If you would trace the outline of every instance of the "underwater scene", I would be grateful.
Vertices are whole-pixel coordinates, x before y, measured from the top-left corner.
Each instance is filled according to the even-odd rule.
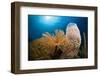
[[[36,60],[46,60],[63,59],[73,59],[84,58],[88,58],[88,17],[84,17],[70,16],[63,16],[47,15],[30,15],[29,13],[28,18],[28,59],[29,61]]]

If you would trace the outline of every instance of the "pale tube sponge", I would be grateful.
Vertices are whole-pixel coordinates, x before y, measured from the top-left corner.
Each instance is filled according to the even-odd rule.
[[[76,23],[70,23],[67,25],[66,32],[66,36],[67,44],[66,42],[63,48],[63,55],[62,53],[61,58],[73,58],[78,57],[78,54],[81,43],[81,38],[80,31]]]
[[[71,42],[75,44],[76,47],[80,47],[81,42],[81,38],[80,31],[76,23],[69,23],[66,30],[66,36]]]

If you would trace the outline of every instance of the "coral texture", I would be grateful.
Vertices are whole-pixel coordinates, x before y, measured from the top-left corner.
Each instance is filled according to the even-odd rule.
[[[41,38],[34,40],[30,43],[29,44],[30,55],[31,59],[35,60],[42,59],[63,59],[70,58],[74,58],[78,57],[78,54],[81,43],[81,37],[80,32],[76,24],[74,23],[70,23],[67,25],[66,32],[65,34],[62,30],[57,29],[59,30],[56,30],[54,34],[51,34],[47,32],[43,34]]]

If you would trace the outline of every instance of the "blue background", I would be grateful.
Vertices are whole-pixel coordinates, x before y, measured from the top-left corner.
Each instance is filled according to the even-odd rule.
[[[86,17],[80,17],[66,16],[52,16],[38,15],[28,15],[28,40],[29,42],[36,39],[41,37],[43,33],[47,32],[51,33],[55,33],[53,32],[57,29],[60,29],[64,31],[65,32],[66,32],[66,28],[69,23],[76,23],[81,33],[81,36],[83,39],[82,35],[83,37],[83,32],[85,32],[86,36],[87,39],[88,27],[88,18]]]

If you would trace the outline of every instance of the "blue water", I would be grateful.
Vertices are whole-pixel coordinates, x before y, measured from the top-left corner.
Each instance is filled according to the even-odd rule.
[[[81,36],[83,36],[83,31],[86,35],[87,37],[88,29],[88,17],[81,17],[67,16],[52,16],[38,15],[28,15],[28,40],[31,41],[41,37],[43,33],[47,32],[51,33],[55,33],[53,32],[57,29],[60,29],[64,31],[65,33],[66,28],[69,23],[76,23],[81,33]]]

